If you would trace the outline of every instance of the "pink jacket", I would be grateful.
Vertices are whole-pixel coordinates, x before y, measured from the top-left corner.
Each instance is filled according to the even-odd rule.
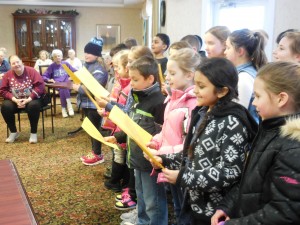
[[[158,154],[167,154],[179,152],[183,150],[183,143],[189,127],[191,116],[191,112],[195,107],[197,103],[196,98],[193,92],[194,86],[191,86],[184,91],[176,90],[172,90],[172,95],[167,97],[165,101],[168,102],[165,110],[164,117],[164,121],[161,132],[153,137],[151,141],[152,144],[155,143],[155,149],[159,150]]]

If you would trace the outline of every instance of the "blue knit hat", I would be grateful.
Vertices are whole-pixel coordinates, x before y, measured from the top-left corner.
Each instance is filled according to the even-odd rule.
[[[84,49],[84,52],[90,54],[97,56],[102,56],[101,53],[102,53],[103,39],[101,38],[97,38],[95,37],[91,39],[88,44],[87,43]]]

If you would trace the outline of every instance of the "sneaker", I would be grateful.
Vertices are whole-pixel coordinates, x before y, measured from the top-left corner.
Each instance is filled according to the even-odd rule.
[[[36,133],[32,133],[30,134],[29,143],[33,144],[37,143],[37,134]]]
[[[128,222],[124,222],[123,224],[121,223],[123,225],[136,225],[134,223]]]
[[[62,117],[64,118],[68,117],[68,114],[66,108],[62,107]]]
[[[111,181],[105,181],[104,184],[105,187],[110,190],[117,192],[121,192],[122,189],[120,184],[118,183],[115,184],[110,182]]]
[[[104,159],[103,155],[99,156],[94,154],[93,153],[94,157],[87,159],[85,159],[81,162],[85,165],[87,165],[91,166],[99,164],[104,162]]]
[[[69,116],[74,116],[74,111],[71,105],[71,107],[68,106],[68,112]]]
[[[124,188],[121,194],[118,194],[115,198],[116,201],[120,201],[126,198],[130,197],[129,192],[129,188]]]
[[[80,159],[81,161],[85,161],[84,160],[93,158],[94,156],[93,152],[91,152],[86,155],[81,156]]]
[[[134,209],[126,213],[121,214],[120,218],[124,221],[129,222],[131,222],[132,217],[133,218],[137,218],[138,212],[137,213],[137,208]]]
[[[115,208],[119,210],[127,210],[136,208],[136,204],[138,204],[129,197],[127,198],[126,198],[122,200],[115,203]]]
[[[20,134],[17,132],[13,133],[10,133],[9,137],[4,141],[7,143],[12,143],[18,138]]]

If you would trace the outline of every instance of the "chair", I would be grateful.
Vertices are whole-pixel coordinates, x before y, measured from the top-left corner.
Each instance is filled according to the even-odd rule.
[[[39,65],[39,72],[41,76],[44,74],[47,69],[48,69],[49,65]]]
[[[52,102],[51,101],[48,105],[44,106],[40,109],[40,111],[42,114],[42,125],[43,139],[45,139],[45,129],[44,122],[45,114],[46,110],[50,109],[51,111],[51,119],[52,133],[54,133],[53,110],[52,106]],[[28,113],[24,110],[26,109],[20,109],[17,113],[18,123],[19,127],[19,131],[21,131],[21,124],[20,115],[23,113]],[[9,135],[9,130],[7,125],[7,138]]]

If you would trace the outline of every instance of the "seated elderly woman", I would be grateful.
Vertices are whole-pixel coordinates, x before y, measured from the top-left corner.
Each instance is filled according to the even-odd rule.
[[[41,98],[45,93],[45,85],[43,80],[39,73],[33,68],[26,66],[24,66],[22,60],[16,55],[14,55],[9,58],[9,61],[11,68],[4,76],[2,81],[2,85],[0,89],[0,95],[4,97],[4,100],[2,104],[1,111],[3,117],[10,131],[10,135],[6,140],[7,143],[13,143],[19,136],[16,126],[15,121],[15,113],[21,109],[25,109],[28,115],[31,127],[31,132],[29,140],[30,143],[37,143],[37,128],[40,114],[40,110],[42,106],[42,102]]]

